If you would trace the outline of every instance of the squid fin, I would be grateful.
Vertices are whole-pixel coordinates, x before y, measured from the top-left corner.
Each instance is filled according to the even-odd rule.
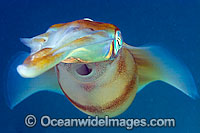
[[[5,95],[6,101],[9,107],[12,109],[18,104],[25,99],[35,93],[42,91],[49,91],[58,93],[62,95],[63,95],[63,93],[60,88],[57,81],[57,77],[55,72],[54,69],[51,69],[43,74],[35,78],[24,78],[19,75],[16,69],[19,64],[23,62],[26,57],[30,55],[29,54],[24,52],[21,52],[17,54],[15,59],[11,64],[7,75],[7,79],[5,89]]]
[[[131,52],[136,62],[138,70],[139,78],[139,83],[138,92],[143,89],[146,85],[154,81],[159,80],[163,81],[173,86],[192,98],[194,99],[199,98],[198,90],[197,89],[193,78],[190,72],[185,65],[181,63],[173,56],[165,50],[158,46],[157,46],[135,47],[124,44],[126,45],[124,47],[128,48]]]

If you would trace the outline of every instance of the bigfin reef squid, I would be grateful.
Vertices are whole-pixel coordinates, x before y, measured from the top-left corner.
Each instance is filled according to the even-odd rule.
[[[134,100],[136,93],[140,92],[145,86],[154,81],[162,81],[171,85],[190,97],[194,99],[199,98],[199,94],[192,76],[186,66],[181,63],[172,55],[161,47],[148,45],[139,47],[130,46],[123,41],[119,28],[112,24],[100,22],[96,22],[90,19],[84,19],[71,22],[52,25],[45,33],[31,38],[22,38],[20,39],[22,43],[31,48],[31,53],[24,52],[20,52],[10,66],[9,71],[7,75],[6,100],[11,109],[28,97],[40,91],[49,91],[58,93],[67,97],[72,104],[81,111],[89,115],[102,117],[106,115],[110,117],[118,116],[128,108]]]

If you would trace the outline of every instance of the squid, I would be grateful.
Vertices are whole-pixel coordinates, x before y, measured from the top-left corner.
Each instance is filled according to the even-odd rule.
[[[155,81],[162,81],[176,88],[193,99],[200,98],[192,75],[185,65],[179,61],[165,49],[155,45],[147,45],[139,47],[135,47],[127,44],[123,41],[122,35],[120,29],[116,26],[112,24],[94,21],[90,19],[84,19],[66,23],[56,24],[52,26],[43,34],[30,38],[21,38],[20,41],[32,49],[30,53],[24,52],[19,53],[12,62],[7,77],[7,86],[5,92],[7,104],[11,109],[30,96],[41,91],[51,91],[67,97],[68,100],[78,109],[88,115],[103,117],[107,115],[110,117],[114,117],[119,115],[126,111],[133,101],[137,93],[141,91],[147,85]]]

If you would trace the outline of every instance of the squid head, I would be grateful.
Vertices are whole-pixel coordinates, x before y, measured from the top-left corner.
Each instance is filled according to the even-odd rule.
[[[113,60],[118,54],[118,52],[121,48],[123,43],[120,30],[115,26],[111,24],[99,22],[95,22],[90,20],[79,20],[64,24],[57,24],[50,27],[45,33],[29,39],[23,37],[21,40],[23,43],[31,48],[31,54],[26,59],[22,65],[19,65],[17,69],[21,76],[29,78],[35,77],[50,69],[60,62],[71,63],[88,63],[104,61],[109,60]]]

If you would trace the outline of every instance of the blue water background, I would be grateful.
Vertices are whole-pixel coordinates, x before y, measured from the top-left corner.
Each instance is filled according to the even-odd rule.
[[[86,118],[87,116],[74,107],[65,97],[49,92],[42,92],[35,94],[27,99],[11,110],[6,105],[3,93],[3,84],[6,80],[3,75],[7,70],[6,66],[11,58],[19,51],[28,51],[30,50],[19,41],[19,37],[31,37],[43,33],[50,26],[57,23],[68,22],[88,17],[96,21],[100,21],[114,24],[118,26],[121,30],[124,41],[131,45],[138,46],[149,43],[158,43],[167,49],[183,62],[187,65],[193,75],[198,88],[200,90],[200,53],[200,0],[98,0],[49,0],[45,1],[39,0],[1,0],[0,3],[0,62],[0,71],[1,75],[0,80],[0,133],[30,133],[43,132],[53,133],[76,132],[122,132],[129,131],[124,128],[57,128],[52,127],[44,128],[38,124],[33,128],[27,128],[24,123],[24,119],[27,114],[33,114],[38,118],[44,115],[48,115],[55,118]],[[155,82],[145,87],[136,97],[131,106],[124,113],[116,118],[176,118],[176,128],[136,128],[128,132],[141,133],[175,133],[179,132],[184,133],[200,133],[200,100],[193,100],[173,87],[163,82]]]

